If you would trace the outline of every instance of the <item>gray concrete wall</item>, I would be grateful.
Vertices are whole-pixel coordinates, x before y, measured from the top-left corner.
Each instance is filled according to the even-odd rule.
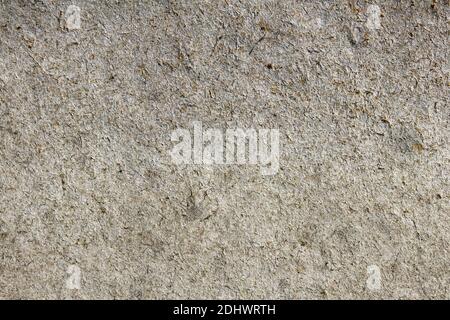
[[[448,29],[449,10],[448,1],[265,1],[261,0],[157,1],[37,1],[1,0],[0,5],[0,299],[35,298],[109,298],[132,299],[175,298],[280,298],[299,299],[450,298],[449,247],[450,235],[449,142],[450,134]],[[237,128],[278,129],[280,134],[280,167],[275,175],[262,175],[258,165],[175,165],[171,158],[173,131],[180,128],[192,129],[194,121],[201,121],[204,128]]]

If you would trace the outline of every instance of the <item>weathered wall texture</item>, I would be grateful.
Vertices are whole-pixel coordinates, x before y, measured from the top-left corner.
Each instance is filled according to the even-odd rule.
[[[198,1],[114,1],[0,0],[0,298],[129,298],[320,298],[450,298],[450,234],[449,141],[450,135],[448,27],[449,11],[448,1],[308,1],[220,0]],[[257,166],[243,165],[220,166],[174,165],[170,157],[172,130],[191,127],[194,120],[209,128],[278,128],[281,136],[280,170],[273,176],[262,176]],[[70,4],[80,8],[81,26],[74,25],[66,11]]]

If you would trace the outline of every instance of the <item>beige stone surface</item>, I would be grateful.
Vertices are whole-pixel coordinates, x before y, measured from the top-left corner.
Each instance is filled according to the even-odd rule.
[[[450,299],[450,269],[450,164],[449,49],[449,1],[349,1],[183,0],[113,1],[4,0],[0,2],[0,299],[160,299],[172,298],[319,299]],[[214,166],[172,164],[169,153],[173,146],[170,135],[176,128],[190,128],[195,120],[210,128],[275,128],[280,130],[280,169],[276,175],[263,176],[257,167],[248,165]]]

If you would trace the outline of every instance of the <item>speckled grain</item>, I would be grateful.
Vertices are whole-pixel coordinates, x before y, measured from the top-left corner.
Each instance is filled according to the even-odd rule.
[[[449,11],[448,1],[220,1],[46,1],[0,0],[0,299],[32,299],[281,298],[298,299],[450,298],[450,156],[449,57],[448,53]],[[281,136],[280,171],[274,176],[262,176],[254,166],[174,166],[168,154],[173,145],[169,136],[175,128],[190,128],[193,121],[202,121],[205,127],[279,128]],[[72,4],[81,8],[81,29],[67,30],[64,11]],[[366,285],[369,265],[377,265],[381,272],[381,290],[370,290]],[[80,289],[67,288],[68,266],[78,266],[82,275]],[[380,29],[369,14],[368,5],[379,5]]]

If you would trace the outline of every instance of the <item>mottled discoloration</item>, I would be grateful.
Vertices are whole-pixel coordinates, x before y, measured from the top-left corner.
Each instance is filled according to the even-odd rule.
[[[0,298],[121,298],[125,299],[172,298],[364,298],[449,298],[450,221],[449,164],[450,116],[448,82],[448,1],[220,1],[0,1]],[[277,128],[280,132],[280,168],[274,176],[262,176],[256,167],[245,165],[215,166],[175,166],[170,159],[170,133],[177,128],[190,128],[194,121],[202,121],[205,128]],[[64,14],[70,4],[81,8],[81,28],[68,31]],[[80,289],[66,288],[68,266],[77,266],[81,273]],[[380,22],[368,24],[368,5],[378,5]],[[368,278],[368,266],[376,266],[381,272],[381,283]]]

